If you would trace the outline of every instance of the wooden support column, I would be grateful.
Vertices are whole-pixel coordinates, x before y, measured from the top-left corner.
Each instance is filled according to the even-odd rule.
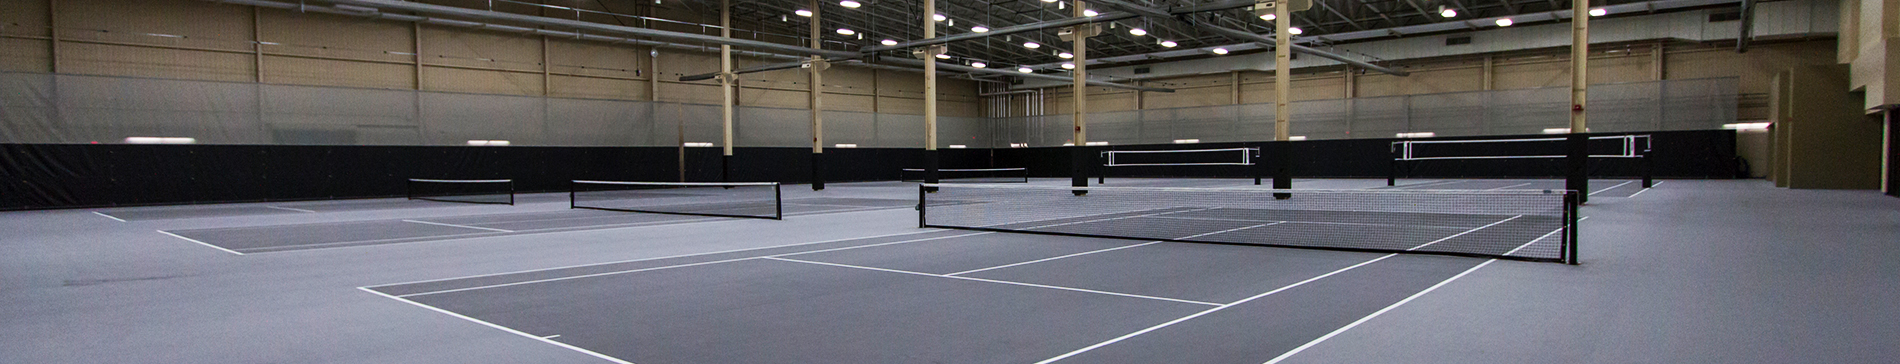
[[[737,81],[736,75],[732,73],[733,69],[731,45],[723,43],[720,47],[720,76],[722,99],[722,150],[721,181],[730,182],[731,159],[734,154],[733,138],[734,108],[735,101],[734,86]],[[721,22],[721,38],[731,38],[731,21],[730,0],[721,0],[720,4]]]
[[[60,67],[60,27],[57,14],[58,4],[58,0],[47,0],[47,21],[49,28],[49,68],[51,73],[58,73],[62,71]]]
[[[822,56],[812,55],[808,66],[809,74],[809,97],[811,112],[812,148],[811,165],[811,186],[813,190],[824,190],[825,182],[821,173],[823,165],[822,155],[824,151],[823,144],[823,82],[822,73],[829,66]],[[812,12],[810,27],[811,48],[822,49],[822,42],[821,7],[818,0],[812,0],[809,5]]]
[[[1494,76],[1495,61],[1493,56],[1488,55],[1483,57],[1482,70],[1482,84],[1483,90],[1495,90],[1495,74]]]

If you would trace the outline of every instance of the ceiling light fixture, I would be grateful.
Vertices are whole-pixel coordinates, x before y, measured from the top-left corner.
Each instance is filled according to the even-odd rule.
[[[1164,47],[1170,48],[1175,47],[1179,44],[1173,41],[1161,41],[1159,44]]]
[[[857,33],[851,29],[845,28],[840,28],[835,31],[839,34],[849,36],[854,35]]]
[[[1512,19],[1506,18],[1496,20],[1496,26],[1503,27],[1507,27],[1513,25],[1514,23]]]
[[[1058,57],[1064,59],[1071,59],[1075,56],[1072,53],[1064,52],[1058,54]]]
[[[986,27],[982,26],[975,26],[971,28],[971,31],[977,33],[985,33],[990,31],[990,29]]]
[[[1032,49],[1036,49],[1041,47],[1041,45],[1037,43],[1033,42],[1027,42],[1023,43],[1024,48]]]
[[[1603,8],[1590,9],[1588,13],[1591,16],[1602,16],[1607,15],[1607,9]]]
[[[1260,19],[1267,21],[1272,21],[1276,19],[1277,18],[1276,14],[1265,14],[1260,16]]]
[[[936,21],[940,22],[944,21],[948,19],[945,15],[941,14],[934,14],[933,16],[933,20]]]
[[[1095,17],[1099,15],[1099,12],[1095,11],[1091,9],[1085,9],[1082,14],[1086,17]]]
[[[892,39],[885,39],[879,42],[882,43],[880,44],[887,46],[893,46],[898,44],[898,42]]]
[[[1021,67],[1016,70],[1021,73],[1032,73],[1035,71],[1034,70],[1028,67]]]
[[[846,8],[851,8],[853,9],[858,8],[862,5],[858,1],[848,0],[840,0],[840,5]]]
[[[793,12],[797,15],[803,17],[809,17],[813,16],[813,12],[809,10],[804,9],[800,9]]]
[[[1228,49],[1222,48],[1215,48],[1211,50],[1211,52],[1218,55],[1225,55],[1229,53]]]
[[[1148,34],[1144,29],[1140,28],[1131,28],[1129,31],[1130,34],[1136,36],[1144,36]]]
[[[970,67],[977,68],[986,68],[987,64],[982,62],[973,62]]]
[[[1073,63],[1064,63],[1060,66],[1065,69],[1075,69],[1077,66]]]

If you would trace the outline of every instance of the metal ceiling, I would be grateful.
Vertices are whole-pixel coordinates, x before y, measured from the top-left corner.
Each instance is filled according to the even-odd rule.
[[[1570,1],[1546,0],[1316,0],[1312,9],[1294,14],[1293,25],[1303,30],[1296,40],[1331,34],[1569,9]],[[1257,17],[1247,7],[1174,16],[1175,22],[1140,17],[1109,22],[1113,28],[1090,40],[1090,58],[1135,55],[1172,50],[1159,44],[1164,40],[1176,42],[1176,50],[1233,44],[1235,39],[1188,24],[1205,23],[1261,34],[1271,33],[1272,24]],[[908,41],[921,39],[921,0],[856,0],[863,5],[855,9],[843,8],[838,0],[820,0],[821,12],[827,49],[854,51],[881,46],[880,40]],[[995,28],[1068,18],[1070,0],[954,0],[940,2],[939,11],[950,19],[940,23],[939,36],[971,33],[974,26]],[[994,68],[1062,62],[1057,55],[1068,51],[1069,44],[1057,38],[1058,27],[1007,35],[993,36],[951,44],[949,52],[958,63],[984,62]],[[736,28],[795,39],[806,33],[811,19],[793,14],[797,10],[811,8],[811,0],[759,0],[733,3]],[[1236,0],[1126,0],[1137,5],[1175,10],[1232,5]],[[682,10],[703,14],[716,14],[718,0],[676,0]],[[1640,0],[1598,0],[1596,5],[1611,5],[1644,1]],[[835,33],[838,28],[850,28],[859,34],[848,37]],[[1457,11],[1451,19],[1440,15],[1440,6]],[[1089,8],[1106,13],[1116,9],[1092,3]],[[1142,36],[1130,35],[1130,28],[1141,28],[1149,34]],[[1023,42],[1038,42],[1040,49],[1027,49]],[[1371,63],[1378,59],[1360,59]]]

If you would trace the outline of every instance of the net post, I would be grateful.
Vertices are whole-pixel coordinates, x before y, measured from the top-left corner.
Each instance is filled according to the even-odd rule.
[[[1278,190],[1292,190],[1291,152],[1291,141],[1276,141],[1267,143],[1272,153],[1267,158],[1269,166],[1274,171],[1272,188]],[[1293,196],[1289,193],[1274,193],[1273,198],[1280,200],[1286,200]]]
[[[414,191],[415,187],[415,181],[412,179],[405,179],[405,196],[407,200],[415,200],[415,195]]]
[[[1077,145],[1071,151],[1071,186],[1076,188],[1071,190],[1071,193],[1076,196],[1086,195],[1088,191],[1082,188],[1088,186],[1087,180],[1088,172],[1091,168],[1088,168],[1091,160],[1088,156],[1092,149],[1085,146]]]
[[[925,184],[935,184],[940,183],[940,176],[939,172],[940,160],[940,152],[936,150],[924,150],[924,178],[923,180]],[[926,188],[926,192],[934,192],[936,188]]]
[[[1587,203],[1587,194],[1589,190],[1588,183],[1588,162],[1589,158],[1588,143],[1590,139],[1587,134],[1579,133],[1574,133],[1569,135],[1567,143],[1567,169],[1566,174],[1567,178],[1566,189],[1579,192],[1577,198],[1578,204]]]
[[[570,180],[569,185],[570,209],[575,209],[577,205],[576,201],[578,184],[575,183],[574,180]]]
[[[1646,189],[1653,187],[1654,169],[1655,171],[1654,160],[1651,155],[1654,152],[1646,147],[1644,148],[1640,157],[1642,160],[1642,170],[1643,174],[1642,179],[1642,187]]]
[[[775,213],[774,220],[783,220],[784,216],[783,212],[782,193],[782,183],[774,183],[773,186],[775,197]]]
[[[1397,142],[1389,145],[1389,153],[1392,157],[1389,162],[1387,183],[1387,187],[1396,186],[1396,179],[1398,174],[1399,164],[1399,160]]]
[[[823,154],[818,152],[811,153],[811,174],[812,184],[811,186],[814,191],[823,190],[825,187],[825,181],[821,172],[822,166],[822,158]]]
[[[1112,151],[1104,151],[1097,154],[1097,159],[1094,164],[1102,166],[1096,171],[1098,185],[1105,184],[1105,177],[1108,170],[1106,163],[1112,160],[1112,155],[1106,153],[1112,153]]]
[[[1565,192],[1564,227],[1566,236],[1564,250],[1566,263],[1573,265],[1579,265],[1578,251],[1579,239],[1578,229],[1579,216],[1579,207],[1582,203],[1581,197],[1582,195],[1579,191],[1572,190]]]
[[[919,197],[918,204],[916,208],[918,212],[918,227],[922,228],[927,226],[925,216],[928,191],[926,187],[922,184],[919,185]]]
[[[508,182],[509,204],[510,206],[514,206],[516,203],[516,198],[515,193],[516,191],[514,183],[511,178]]]
[[[1243,149],[1243,162],[1249,164],[1247,169],[1252,173],[1254,185],[1262,185],[1263,175],[1262,169],[1266,167],[1264,162],[1258,159],[1264,159],[1259,154],[1262,149],[1258,148],[1254,148],[1250,150]]]

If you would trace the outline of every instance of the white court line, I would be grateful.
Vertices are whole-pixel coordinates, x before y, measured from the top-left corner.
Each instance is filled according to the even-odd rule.
[[[1652,188],[1644,188],[1633,194],[1627,197],[1630,198],[1634,198],[1639,195],[1652,189],[1653,189],[1654,184],[1652,184]]]
[[[1285,223],[1336,225],[1372,226],[1393,227],[1410,227],[1463,230],[1468,228],[1463,227],[1424,225],[1396,224],[1359,223],[1341,222],[1301,221],[1278,221]],[[1161,216],[1148,216],[1154,218],[1169,219],[1192,220],[1219,221],[1248,222],[1264,222],[1273,220],[1258,220],[1215,218],[1185,217]]]
[[[400,220],[406,222],[431,225],[462,228],[483,230],[507,233],[512,233],[516,231],[510,230],[500,229],[472,226],[462,225],[413,220]]]
[[[97,211],[93,211],[92,213],[104,217],[121,222],[128,222],[126,220],[119,218]]]
[[[285,207],[275,206],[262,206],[264,207],[274,209],[292,211],[306,213],[317,213],[318,211],[303,209]]]
[[[435,307],[379,292],[363,287],[357,289],[373,294],[395,300],[468,321],[499,330],[572,350],[598,358],[621,364],[634,364],[630,362],[596,352],[552,340],[548,337],[539,337],[516,330]]]
[[[243,253],[210,244],[162,230],[157,230],[157,232],[174,237],[209,247],[222,251],[236,255],[245,255]]]
[[[553,335],[541,337],[543,339],[550,339],[557,338],[561,336],[561,335],[556,334],[558,335]]]
[[[989,234],[993,232],[975,233],[900,241],[806,252],[791,253],[767,256],[738,258],[714,261],[637,269],[631,270],[606,272],[574,276],[569,276],[517,282],[434,291],[412,293],[401,295],[401,297],[408,297],[465,291],[559,281],[657,270],[743,261],[821,252],[908,243]]]
[[[1084,252],[1042,259],[991,267],[971,270],[947,274],[944,276],[954,276],[991,270],[1031,264],[1073,257],[1117,250],[1132,248],[1160,243],[1164,241],[1152,241],[1144,243]]]
[[[1563,231],[1563,228],[1558,228],[1531,241],[1517,247],[1502,255],[1509,256],[1530,245],[1549,237],[1550,236]],[[1584,217],[1577,220],[1580,221],[1579,222],[1589,217]]]
[[[1392,186],[1387,186],[1393,189],[1410,189],[1413,187],[1417,187],[1438,186],[1471,182],[1467,180],[1442,180],[1434,182],[1428,182],[1408,185]]]
[[[1062,290],[1136,298],[1205,305],[1212,306],[1220,306],[1220,304],[1205,302],[1161,297],[1112,292],[1077,288],[998,280],[955,276],[909,271],[871,267],[822,262],[772,257],[767,257],[763,259],[847,268],[934,277],[985,282]]]
[[[1593,196],[1599,193],[1603,192],[1632,183],[1633,181],[1625,181],[1625,182],[1606,188],[1593,192],[1589,193],[1590,196]]]
[[[1197,209],[1164,212],[1147,214],[1098,219],[1046,225],[1023,228],[1020,230],[1029,230],[1079,224],[1144,217],[1150,217],[1168,214],[1211,210],[1214,208],[1203,208]],[[998,224],[988,225],[984,227],[1003,225],[1007,225],[1008,223],[1003,224]]]
[[[1498,260],[1492,259],[1484,262],[1412,295],[1347,325],[1289,351],[1264,363],[1268,364],[1275,364],[1287,358],[1355,327],[1411,301],[1490,264]]]
[[[1484,226],[1478,227],[1427,243],[1405,250],[1407,251],[1414,251],[1421,248],[1441,242],[1464,235],[1522,217],[1524,215],[1516,215],[1516,216],[1488,224]]]
[[[1514,185],[1507,186],[1487,189],[1485,190],[1498,190],[1524,186],[1534,184],[1532,183],[1523,183]]]
[[[1054,357],[1037,362],[1037,364],[1044,364],[1053,362],[1089,351],[1156,330],[1231,307],[1274,294],[1347,271],[1398,255],[1393,253],[1337,270],[1244,299],[1216,307],[1147,328]]]
[[[929,231],[887,234],[872,236],[845,238],[821,241],[799,243],[762,247],[735,249],[718,251],[626,260],[598,263],[593,263],[547,268],[543,268],[506,272],[436,279],[378,285],[365,287],[374,288],[465,279],[508,275],[578,268],[656,260],[690,257],[696,256],[722,254],[746,251],[771,249],[798,246],[829,243],[853,240],[872,239],[896,236],[914,235],[941,232],[950,230],[937,229]]]

